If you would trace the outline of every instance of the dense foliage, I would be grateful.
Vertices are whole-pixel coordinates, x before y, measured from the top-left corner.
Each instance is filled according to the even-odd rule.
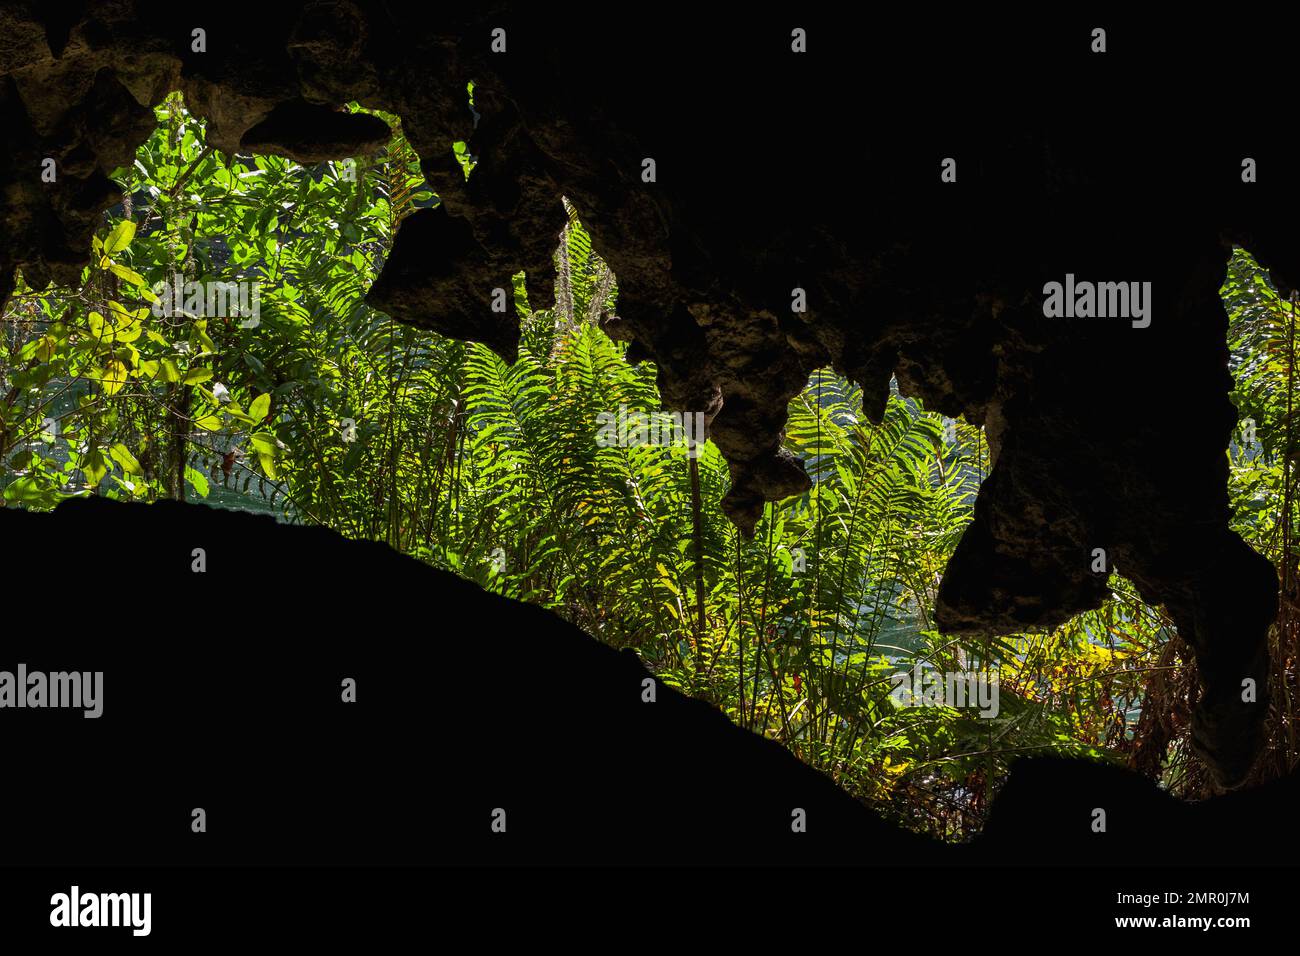
[[[1204,777],[1185,745],[1195,674],[1166,615],[1143,604],[1119,576],[1108,604],[1050,633],[964,640],[937,633],[931,618],[938,579],[965,526],[989,457],[980,429],[945,420],[894,394],[879,428],[863,420],[857,386],[822,370],[791,405],[786,441],[815,479],[808,494],[768,506],[752,540],[740,537],[718,509],[729,477],[713,444],[600,442],[601,415],[661,408],[652,366],[631,367],[597,322],[617,309],[617,283],[572,210],[556,252],[557,307],[530,310],[523,275],[513,290],[525,332],[518,362],[510,366],[488,350],[402,326],[363,303],[402,222],[416,207],[435,203],[395,117],[393,142],[375,159],[305,168],[282,157],[223,156],[205,145],[203,128],[173,96],[158,109],[159,127],[130,168],[116,172],[128,200],[108,213],[80,288],[19,289],[4,316],[0,348],[0,482],[5,506],[45,509],[78,494],[150,501],[165,497],[271,511],[286,521],[320,523],[349,536],[374,539],[510,596],[547,605],[611,645],[634,648],[661,678],[717,705],[737,723],[781,742],[855,793],[915,827],[959,839],[977,830],[991,793],[1016,755],[1045,751],[1134,761],[1136,739],[1153,740],[1139,768],[1188,796],[1203,793]],[[1293,554],[1293,317],[1254,262],[1239,251],[1224,286],[1240,407],[1255,429],[1231,452],[1235,528],[1274,561]],[[893,676],[922,665],[940,672],[996,671],[1000,706],[991,720],[970,707],[902,706]],[[1274,634],[1279,705],[1267,775],[1290,768],[1295,629],[1286,613]],[[158,285],[180,282],[258,284],[258,299],[231,297],[215,310]],[[1282,562],[1285,589],[1295,591],[1294,557]],[[456,639],[491,643],[491,634],[466,631]],[[581,728],[555,728],[578,747]],[[473,163],[456,144],[467,176]]]

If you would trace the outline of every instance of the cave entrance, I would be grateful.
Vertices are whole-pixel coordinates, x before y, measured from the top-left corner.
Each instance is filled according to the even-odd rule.
[[[1174,673],[1178,652],[1170,621],[1116,576],[1108,603],[1046,634],[958,640],[937,630],[932,616],[941,574],[966,527],[991,462],[982,429],[938,415],[899,395],[895,381],[880,426],[865,421],[860,387],[830,370],[817,370],[790,404],[783,443],[813,479],[807,492],[765,506],[753,537],[742,536],[721,511],[731,474],[718,448],[654,427],[655,440],[601,441],[602,427],[633,414],[667,420],[653,363],[628,364],[627,347],[603,332],[617,317],[618,281],[568,201],[553,257],[555,305],[533,309],[523,273],[514,275],[506,300],[520,322],[519,359],[511,364],[488,348],[397,322],[365,300],[405,220],[440,203],[396,117],[377,113],[394,135],[374,156],[318,163],[211,149],[202,123],[173,95],[157,108],[159,127],[117,179],[125,198],[105,213],[80,284],[37,289],[20,283],[6,311],[0,353],[0,484],[6,506],[45,510],[72,496],[144,501],[171,498],[321,525],[353,538],[376,540],[511,597],[544,604],[610,645],[634,649],[664,680],[716,705],[738,724],[781,742],[854,793],[944,837],[973,835],[1013,753],[1048,752],[1127,758],[1162,725],[1171,764],[1142,768],[1192,793],[1174,715],[1193,692],[1192,669],[1154,685],[1150,673]],[[1252,259],[1236,257],[1225,288],[1243,427],[1232,455],[1235,528],[1265,554],[1275,535],[1270,513],[1285,495],[1286,391],[1276,379],[1281,312]],[[897,676],[923,666],[944,677],[996,674],[999,707],[903,706],[893,694]],[[478,160],[459,142],[453,156],[468,179]]]

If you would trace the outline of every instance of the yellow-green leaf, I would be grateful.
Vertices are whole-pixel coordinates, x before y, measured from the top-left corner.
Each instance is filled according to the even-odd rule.
[[[107,473],[108,466],[101,451],[97,448],[90,451],[79,460],[79,466],[85,475],[88,485],[92,487],[96,487]]]
[[[264,419],[269,411],[271,397],[269,393],[264,393],[256,397],[250,405],[248,412],[249,416],[258,422]]]
[[[118,302],[110,300],[108,304],[110,310],[113,314],[115,322],[120,325],[129,322],[144,320],[150,313],[148,306],[135,309],[129,309]]]
[[[217,431],[221,429],[223,424],[223,419],[219,412],[209,412],[197,418],[195,424],[206,430],[213,431]]]
[[[114,262],[111,262],[108,267],[114,274],[133,285],[139,287],[144,287],[146,284],[145,280],[140,274],[129,268]]]
[[[129,372],[125,364],[117,360],[111,360],[105,367],[100,376],[100,381],[106,395],[112,396],[120,392],[128,380]]]
[[[138,461],[131,453],[124,444],[119,443],[112,446],[109,450],[110,457],[120,465],[125,473],[137,475],[142,473],[142,469]]]
[[[111,256],[126,249],[136,232],[136,224],[130,220],[125,220],[112,230],[104,244],[104,254]]]
[[[209,493],[209,483],[206,476],[192,467],[186,467],[184,473],[185,477],[191,484],[200,497],[206,498]]]
[[[267,476],[273,479],[278,478],[273,456],[258,449],[258,458],[264,472]]]

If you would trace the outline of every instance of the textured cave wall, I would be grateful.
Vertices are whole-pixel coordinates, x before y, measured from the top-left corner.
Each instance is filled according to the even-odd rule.
[[[1280,89],[1254,36],[1240,43],[1220,24],[1211,36],[1112,28],[1111,53],[1090,55],[1086,28],[1045,27],[1036,43],[985,20],[849,28],[834,12],[799,11],[811,52],[790,53],[790,16],[710,14],[684,7],[603,19],[497,5],[449,10],[336,0],[267,5],[250,24],[143,0],[65,4],[0,2],[0,220],[0,300],[9,294],[15,267],[34,285],[77,280],[99,212],[118,198],[106,173],[127,161],[153,125],[149,107],[179,87],[220,150],[281,152],[307,162],[373,152],[388,136],[373,119],[336,112],[349,99],[398,114],[442,205],[410,217],[368,299],[400,320],[516,354],[517,319],[489,311],[491,292],[525,269],[534,308],[553,302],[551,258],[568,197],[620,281],[619,313],[606,329],[631,344],[630,358],[654,360],[667,405],[705,413],[734,480],[724,508],[742,529],[752,529],[764,504],[808,487],[801,465],[779,449],[786,406],[815,368],[829,364],[863,384],[869,417],[880,417],[891,377],[930,408],[985,425],[995,462],[940,592],[939,624],[952,632],[1050,626],[1102,602],[1106,580],[1089,570],[1096,547],[1154,603],[1167,603],[1198,659],[1205,689],[1193,736],[1225,786],[1242,780],[1255,754],[1267,702],[1241,703],[1242,679],[1266,687],[1265,630],[1276,611],[1274,570],[1228,531],[1225,447],[1236,416],[1227,396],[1225,317],[1217,295],[1232,242],[1246,242],[1288,291],[1300,280],[1300,246],[1277,211],[1293,201],[1284,143],[1258,133],[1227,133],[1220,120],[1241,98],[1223,77],[1246,64],[1257,90]],[[1143,330],[1120,320],[1047,320],[1042,313],[1042,286],[1069,273],[1088,281],[1152,281],[1154,320]],[[1224,75],[1190,69],[1152,81],[1141,51],[1182,45],[1224,64]],[[466,182],[450,147],[464,139],[479,164]],[[39,182],[40,159],[58,159],[58,188]],[[1261,182],[1240,182],[1242,156],[1259,160]],[[941,158],[958,159],[958,182],[940,182]],[[190,52],[190,30],[207,30],[207,53]],[[490,51],[492,28],[506,29],[506,53]],[[792,288],[806,290],[807,312],[791,311]],[[644,158],[656,160],[656,182],[642,181]],[[474,80],[478,121],[465,100]]]

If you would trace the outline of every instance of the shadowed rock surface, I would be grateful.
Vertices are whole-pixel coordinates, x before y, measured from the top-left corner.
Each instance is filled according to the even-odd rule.
[[[934,861],[943,847],[889,826],[781,746],[735,726],[714,708],[655,681],[631,651],[616,652],[539,607],[508,600],[372,542],[350,542],[325,529],[282,526],[270,518],[169,502],[145,507],[96,499],[68,502],[46,515],[0,510],[0,575],[36,584],[67,561],[67,543],[87,534],[113,542],[113,561],[148,587],[147,610],[134,620],[87,621],[54,639],[37,626],[7,635],[0,671],[103,670],[103,716],[85,720],[80,711],[4,709],[6,762],[39,786],[5,788],[0,804],[5,819],[25,824],[6,835],[4,863],[322,863],[426,864],[529,863],[741,863],[856,862],[874,853],[897,854],[901,863]],[[62,599],[43,591],[32,611],[58,615]],[[191,833],[191,809],[207,811],[207,834]],[[356,680],[356,703],[341,701],[343,679]],[[807,813],[807,833],[790,829],[796,807]],[[191,571],[195,547],[205,549],[206,573]],[[495,808],[505,809],[506,833],[490,829]],[[644,702],[647,680],[654,684],[655,702]]]
[[[783,748],[731,723],[719,711],[655,681],[631,652],[610,649],[543,609],[499,597],[374,542],[351,542],[325,529],[279,525],[272,518],[171,502],[148,505],[85,499],[66,502],[49,515],[0,510],[0,575],[31,594],[6,635],[0,671],[103,671],[101,717],[86,720],[78,710],[5,709],[5,765],[21,785],[0,789],[7,865],[322,864],[877,864],[1042,865],[1116,862],[1235,864],[1293,861],[1300,844],[1291,820],[1299,783],[1293,778],[1193,805],[1174,800],[1134,773],[1070,760],[1024,760],[1014,766],[984,833],[969,846],[944,845],[893,827]],[[144,588],[139,614],[86,615],[68,605],[59,587],[71,540],[109,543],[124,586]],[[207,833],[191,832],[191,810],[206,810]],[[341,701],[343,679],[356,680],[356,703]],[[490,830],[495,808],[506,810],[506,833]],[[791,831],[794,809],[806,811],[806,833]],[[1092,832],[1094,809],[1106,810],[1106,833]],[[204,548],[206,572],[192,572],[193,549]],[[654,683],[655,702],[643,701],[647,680]]]
[[[1217,118],[1240,105],[1223,77],[1194,66],[1152,79],[1144,50],[1209,50],[1226,72],[1247,69],[1260,95],[1288,88],[1285,45],[1246,27],[1112,23],[1110,53],[1089,54],[1089,24],[1009,30],[986,18],[849,28],[835,12],[799,11],[810,52],[791,54],[789,15],[716,16],[697,9],[643,17],[634,26],[500,4],[437,11],[341,0],[267,5],[255,31],[214,18],[202,54],[191,51],[192,14],[165,2],[89,2],[76,5],[0,2],[0,176],[0,300],[9,294],[15,267],[35,286],[77,280],[100,212],[119,198],[106,174],[129,160],[154,123],[148,107],[179,87],[218,150],[271,149],[309,161],[377,147],[381,135],[333,112],[350,100],[398,114],[442,205],[408,219],[369,300],[398,319],[516,354],[517,319],[490,311],[493,291],[524,269],[535,309],[553,302],[551,258],[568,198],[619,279],[619,313],[610,332],[631,343],[630,358],[654,360],[664,401],[673,409],[707,412],[711,436],[730,463],[733,485],[723,507],[742,530],[751,531],[764,504],[809,487],[801,465],[779,448],[788,403],[816,367],[830,365],[864,385],[867,415],[879,419],[891,380],[932,409],[985,426],[995,462],[938,597],[937,624],[951,632],[1049,627],[1103,601],[1106,577],[1090,571],[1095,548],[1152,603],[1166,603],[1197,658],[1204,686],[1192,736],[1224,787],[1241,782],[1256,755],[1268,702],[1241,703],[1242,680],[1267,687],[1264,633],[1276,612],[1276,573],[1228,530],[1225,446],[1235,421],[1226,369],[1225,318],[1217,293],[1233,241],[1248,245],[1287,292],[1300,280],[1300,239],[1284,222],[1297,197],[1285,140],[1225,132]],[[1126,319],[1045,319],[1042,287],[1070,274],[1089,282],[1152,282],[1151,326],[1136,329]],[[479,163],[467,181],[451,148],[463,140]],[[42,158],[57,159],[58,185],[39,181]],[[1258,161],[1260,182],[1241,182],[1242,157]],[[957,159],[957,182],[941,182],[940,162]],[[496,27],[506,30],[506,53],[491,52]],[[793,289],[805,290],[807,311],[792,311]]]
[[[374,116],[333,110],[299,100],[278,105],[260,122],[240,137],[240,152],[282,154],[304,164],[318,163],[334,158],[372,154],[392,139],[392,132],[386,123]]]

